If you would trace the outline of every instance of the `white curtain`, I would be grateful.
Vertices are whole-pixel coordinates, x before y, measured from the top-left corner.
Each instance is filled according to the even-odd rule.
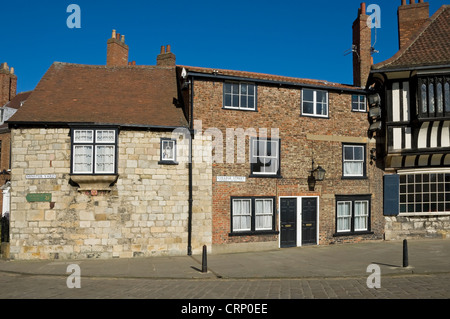
[[[233,200],[233,231],[247,231],[251,230],[251,200]]]
[[[350,225],[351,227],[351,202],[338,202],[337,205],[337,231],[349,231],[351,230]]]
[[[113,173],[114,171],[114,146],[108,145],[102,145],[100,146],[96,146],[96,173]]]
[[[92,173],[92,146],[88,145],[76,145],[75,147],[74,145],[73,167],[74,173]]]
[[[366,201],[357,201],[354,206],[355,214],[355,227],[354,225],[355,230],[367,230],[368,216],[368,202]]]
[[[255,229],[258,230],[270,230],[272,229],[273,211],[273,204],[272,200],[258,200],[258,198],[255,202]]]

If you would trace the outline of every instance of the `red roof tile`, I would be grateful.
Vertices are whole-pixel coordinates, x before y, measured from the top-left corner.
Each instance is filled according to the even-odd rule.
[[[361,89],[351,85],[329,82],[330,81],[307,79],[299,78],[283,76],[252,72],[231,70],[208,68],[203,67],[183,66],[179,65],[178,67],[182,68],[184,67],[187,71],[208,74],[212,74],[216,73],[220,75],[239,77],[258,80],[265,80],[283,83],[291,83],[295,84],[304,85],[321,86],[325,88],[348,89]]]
[[[178,98],[176,67],[142,66],[131,66],[115,67],[71,64],[55,62],[45,74],[27,101],[8,122],[13,123],[86,123],[157,126],[167,126],[171,127],[186,126],[187,123],[182,110],[174,105],[174,99]]]

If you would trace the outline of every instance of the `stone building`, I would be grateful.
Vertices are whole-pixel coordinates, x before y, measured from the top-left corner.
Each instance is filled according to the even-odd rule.
[[[55,62],[47,71],[27,101],[8,122],[11,131],[12,151],[12,177],[10,237],[10,258],[19,259],[45,258],[50,259],[131,257],[161,255],[176,255],[201,252],[202,246],[211,244],[211,162],[189,160],[209,148],[207,139],[192,139],[184,111],[179,102],[179,89],[177,85],[175,59],[169,59],[174,55],[164,49],[158,60],[165,61],[152,66],[139,66],[128,62],[128,49],[123,38],[114,32],[108,43],[108,57],[106,66],[81,65]]]
[[[372,91],[373,132],[377,141],[377,153],[379,167],[386,171],[384,211],[386,215],[386,239],[421,238],[450,238],[450,139],[449,135],[450,101],[450,6],[444,5],[430,17],[429,12],[429,3],[421,1],[407,3],[403,0],[398,12],[399,51],[391,58],[373,66],[368,84]]]

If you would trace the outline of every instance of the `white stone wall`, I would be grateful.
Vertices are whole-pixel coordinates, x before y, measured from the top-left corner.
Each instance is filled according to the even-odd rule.
[[[160,137],[173,137],[170,132],[130,131],[122,130],[119,134],[118,155],[118,179],[109,191],[98,191],[96,197],[87,191],[79,191],[76,184],[71,183],[70,170],[71,151],[69,129],[24,129],[12,129],[12,171],[10,245],[10,256],[14,259],[50,259],[131,257],[161,255],[182,255],[187,253],[188,221],[188,154],[182,147],[188,144],[181,135],[176,135],[180,151],[177,158],[179,165],[160,165]],[[212,174],[211,164],[206,161],[194,161],[193,168],[194,189],[192,247],[194,253],[200,253],[203,245],[211,246]],[[26,196],[31,193],[52,193],[51,202],[27,202]],[[194,146],[197,152],[207,152],[211,140],[194,139]],[[55,174],[57,178],[43,179],[27,179],[25,175],[36,175]]]
[[[420,238],[441,238],[445,239],[450,238],[450,215],[418,215],[416,216],[407,216],[385,217],[386,222],[385,231],[385,240],[396,240]]]

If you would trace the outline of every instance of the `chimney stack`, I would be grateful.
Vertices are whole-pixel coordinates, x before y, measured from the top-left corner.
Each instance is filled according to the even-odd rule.
[[[422,0],[419,0],[417,4],[414,0],[410,0],[408,5],[406,0],[402,0],[401,5],[398,9],[398,27],[399,45],[399,49],[402,49],[412,38],[419,30],[427,20],[429,17],[429,3]]]
[[[366,4],[361,2],[361,6],[358,10],[358,17],[354,22],[352,27],[353,31],[353,85],[360,87],[365,87],[367,82],[372,64],[371,47],[371,30],[367,22],[369,17],[366,13]]]
[[[159,55],[157,57],[157,65],[160,66],[175,66],[176,64],[176,59],[175,55],[171,52],[171,48],[170,45],[166,45],[168,46],[161,46],[161,50]]]
[[[107,40],[107,61],[106,66],[128,66],[128,53],[129,49],[125,42],[125,36],[119,34],[121,33],[116,33],[116,30],[112,30],[112,37]]]
[[[17,88],[17,77],[14,73],[14,68],[10,69],[6,62],[1,64],[0,69],[0,107],[3,106],[10,101],[16,96]]]

